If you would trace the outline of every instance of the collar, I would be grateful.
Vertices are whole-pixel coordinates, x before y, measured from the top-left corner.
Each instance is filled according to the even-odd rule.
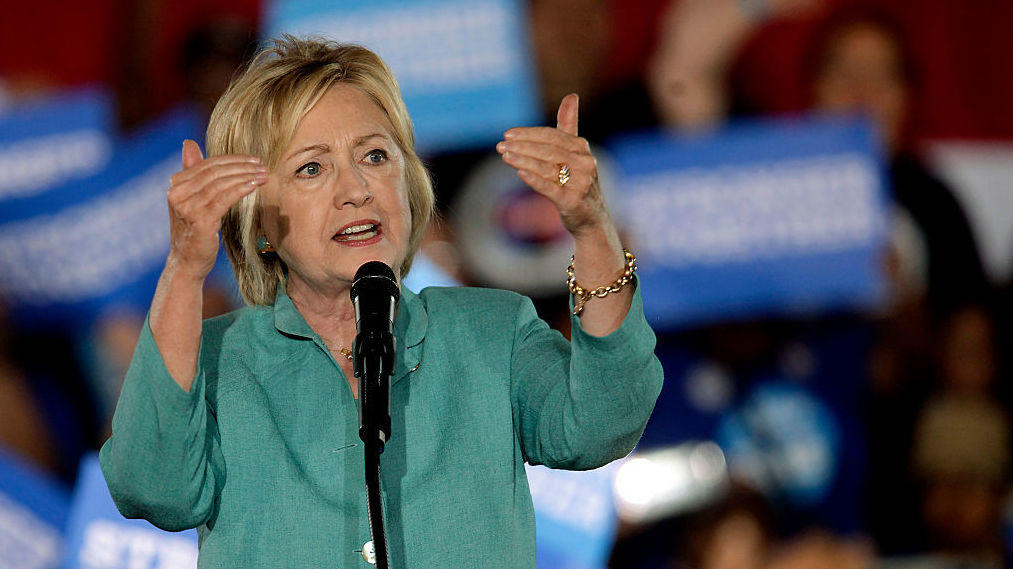
[[[394,334],[396,341],[394,374],[391,383],[395,383],[417,368],[421,361],[421,345],[425,338],[428,324],[428,316],[425,306],[419,297],[401,283],[400,296],[394,327]],[[279,285],[273,307],[275,329],[286,335],[311,340],[327,351],[320,337],[311,329],[283,288]]]

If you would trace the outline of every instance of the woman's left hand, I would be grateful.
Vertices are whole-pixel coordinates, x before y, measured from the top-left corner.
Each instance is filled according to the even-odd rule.
[[[564,227],[576,237],[585,232],[610,225],[611,221],[598,180],[597,163],[591,152],[587,140],[577,135],[578,115],[578,96],[570,93],[561,101],[557,114],[557,127],[527,127],[513,128],[505,132],[504,139],[495,146],[505,162],[516,169],[521,180],[537,192],[550,200],[558,210]],[[568,170],[568,180],[564,174],[563,166]]]
[[[518,176],[529,186],[555,204],[565,228],[574,236],[574,264],[576,281],[589,291],[615,281],[625,270],[625,258],[618,233],[611,219],[598,181],[597,164],[587,141],[577,136],[578,96],[572,93],[562,99],[557,115],[557,128],[537,127],[514,128],[505,132],[505,140],[496,145],[506,163],[518,170]],[[633,296],[632,287],[624,287],[621,291],[595,299],[593,309],[580,311],[581,327],[593,336],[604,336],[619,328],[629,310]],[[585,298],[577,305],[581,307],[589,298]],[[565,164],[569,176],[563,176]]]

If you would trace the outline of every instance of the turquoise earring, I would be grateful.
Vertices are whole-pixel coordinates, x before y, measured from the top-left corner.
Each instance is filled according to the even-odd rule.
[[[271,243],[267,240],[266,236],[261,235],[257,240],[257,248],[259,253],[263,255],[268,253],[275,252],[275,249]]]

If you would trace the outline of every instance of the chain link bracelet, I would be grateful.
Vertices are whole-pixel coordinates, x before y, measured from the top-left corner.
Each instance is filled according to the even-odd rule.
[[[585,304],[593,297],[603,298],[613,292],[617,292],[632,280],[633,274],[637,269],[636,256],[624,247],[625,263],[625,269],[618,279],[608,285],[600,286],[591,290],[585,289],[576,282],[574,263],[574,257],[572,256],[566,271],[568,277],[567,283],[570,292],[576,298],[572,314],[579,315],[582,311]]]

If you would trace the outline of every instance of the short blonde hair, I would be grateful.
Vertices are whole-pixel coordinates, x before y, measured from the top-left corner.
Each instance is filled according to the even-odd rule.
[[[402,277],[407,274],[433,212],[435,199],[431,180],[425,167],[415,152],[413,128],[395,78],[379,56],[364,47],[317,39],[301,39],[285,35],[257,55],[220,98],[209,120],[206,143],[208,155],[241,154],[257,156],[271,169],[278,164],[281,154],[291,141],[298,124],[329,87],[338,83],[356,87],[371,99],[389,120],[395,141],[403,155],[409,205],[412,221],[407,255],[399,270]],[[253,305],[272,305],[279,286],[284,287],[286,267],[276,254],[260,255],[256,243],[262,232],[258,192],[253,192],[234,205],[223,218],[222,237],[244,301]]]

